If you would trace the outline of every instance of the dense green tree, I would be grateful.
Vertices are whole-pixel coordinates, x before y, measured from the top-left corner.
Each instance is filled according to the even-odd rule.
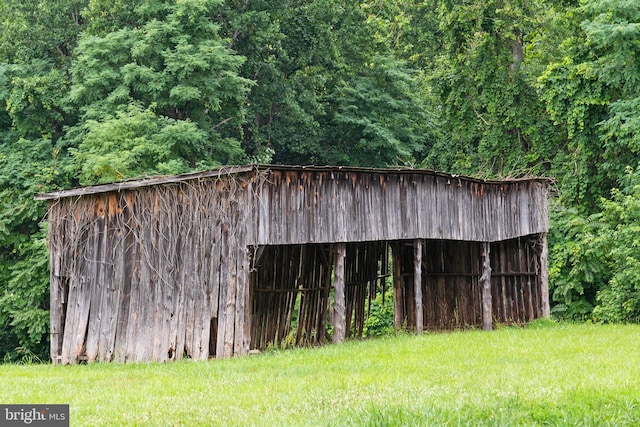
[[[476,0],[471,2],[442,1],[437,4],[440,37],[432,41],[434,64],[429,66],[427,75],[440,118],[443,136],[426,158],[425,165],[461,173],[471,173],[489,176],[516,176],[531,172],[544,173],[550,166],[550,149],[553,145],[556,133],[551,123],[547,120],[544,108],[533,85],[534,81],[526,54],[530,37],[541,24],[538,17],[545,4],[541,1],[526,3],[508,0]]]
[[[88,119],[82,124],[80,137],[82,141],[77,148],[68,148],[74,160],[69,168],[80,182],[90,184],[120,180],[126,177],[177,173],[189,171],[194,167],[187,161],[193,157],[197,166],[204,167],[217,163],[210,159],[220,158],[207,150],[210,145],[209,134],[189,120],[177,120],[158,114],[151,108],[146,108],[134,103],[117,106],[114,114],[105,113],[98,119]]]
[[[625,172],[629,166],[635,168],[640,149],[640,137],[637,132],[640,128],[640,117],[638,113],[640,104],[640,3],[628,0],[618,1],[593,0],[585,3],[581,10],[587,19],[581,24],[586,38],[585,42],[590,54],[579,62],[575,61],[577,67],[589,70],[599,90],[603,104],[606,108],[606,116],[602,121],[597,123],[598,134],[602,147],[604,161],[599,165],[610,182],[615,180],[615,184],[620,184],[620,180],[626,178]]]
[[[239,144],[244,116],[244,106],[251,82],[236,73],[244,59],[233,53],[218,33],[218,26],[209,18],[220,2],[213,0],[194,0],[181,2],[146,1],[134,10],[139,25],[93,36],[89,30],[83,35],[75,51],[72,67],[73,83],[70,90],[69,105],[81,113],[80,122],[69,130],[66,141],[70,147],[71,159],[70,171],[84,183],[104,182],[142,174],[175,173],[218,165],[242,162],[244,156]]]
[[[38,0],[4,0],[0,5],[0,58],[0,62],[27,63],[34,59],[52,59],[60,67],[71,55],[78,35],[84,28],[84,20],[80,13],[89,0],[62,0],[46,2]]]
[[[375,36],[376,28],[368,23],[366,11],[357,3],[342,1],[309,0],[292,2],[226,2],[220,14],[221,24],[234,49],[247,58],[241,74],[256,80],[257,84],[250,95],[243,147],[252,156],[272,158],[274,162],[300,164],[306,163],[372,165],[377,166],[410,162],[415,155],[425,149],[425,133],[431,123],[422,99],[422,88],[418,79],[396,56],[388,43]]]
[[[48,358],[48,265],[45,241],[45,230],[40,224],[45,215],[45,204],[33,200],[34,194],[67,184],[57,166],[61,156],[56,145],[66,125],[73,123],[75,117],[64,110],[64,99],[69,87],[68,67],[77,36],[84,26],[78,10],[85,6],[83,2],[75,1],[42,2],[33,0],[19,1],[8,0],[0,3],[0,338],[0,359],[10,360],[20,356],[20,349],[43,360]]]
[[[637,113],[640,102],[638,83],[640,76],[638,61],[640,50],[640,5],[633,1],[590,0],[567,12],[563,21],[565,26],[571,30],[560,46],[556,60],[550,63],[540,77],[540,85],[549,116],[567,132],[564,164],[574,164],[563,177],[563,195],[569,202],[576,203],[586,212],[592,211],[596,206],[600,196],[607,196],[610,189],[618,183],[628,165],[633,167],[640,148],[635,131],[640,125]]]
[[[597,230],[597,246],[601,252],[601,257],[605,260],[608,274],[607,281],[598,292],[594,314],[596,320],[615,322],[640,322],[640,169],[635,169],[628,168],[625,178],[621,180],[622,188],[612,190],[611,199],[602,199],[602,210],[597,217],[599,224]]]
[[[621,182],[621,189],[613,188],[610,198],[601,198],[598,212],[586,217],[578,214],[577,211],[562,211],[562,216],[555,221],[555,232],[560,233],[562,238],[556,239],[550,277],[554,286],[555,314],[564,317],[579,319],[589,318],[593,314],[595,320],[611,322],[640,322],[640,169],[628,168]]]
[[[552,305],[552,313],[558,317],[576,320],[585,320],[589,318],[596,304],[596,297],[599,290],[609,279],[610,275],[602,248],[596,244],[600,234],[598,214],[586,216],[577,209],[564,206],[557,200],[551,214],[552,224],[549,239],[550,251],[549,268],[549,276]]]
[[[42,359],[46,361],[48,352],[48,299],[49,277],[47,251],[45,238],[46,230],[39,225],[45,214],[44,205],[33,202],[33,195],[49,185],[55,180],[55,171],[51,160],[50,139],[8,141],[5,134],[5,140],[0,142],[0,226],[0,331],[6,331],[0,340],[1,358],[15,357],[16,348],[23,347]]]
[[[560,192],[560,207],[556,215],[552,271],[556,273],[554,299],[572,316],[576,313],[587,316],[598,303],[617,301],[612,295],[624,295],[620,290],[623,276],[619,273],[622,262],[629,275],[625,286],[634,286],[632,279],[637,271],[628,252],[636,250],[628,236],[634,224],[625,224],[623,217],[611,217],[612,206],[621,205],[628,210],[635,190],[623,184],[628,181],[626,169],[635,168],[640,148],[635,130],[640,126],[638,115],[640,69],[638,65],[640,50],[640,5],[633,1],[587,0],[578,7],[569,9],[561,19],[567,35],[558,47],[555,61],[550,63],[539,78],[540,88],[549,116],[565,133],[565,141],[555,160]],[[593,241],[603,242],[602,233],[620,238],[620,245],[592,245]],[[612,188],[621,186],[630,193],[623,198],[618,191],[611,202],[603,203],[602,198],[608,198]],[[623,258],[616,264],[609,258],[609,254],[617,251]],[[600,222],[606,217],[604,230],[594,229],[593,224]],[[609,319],[613,318],[610,307],[600,316]],[[631,318],[617,315],[618,320]],[[622,229],[616,231],[616,221]]]
[[[579,28],[582,17],[578,10],[573,9],[565,15],[564,26],[574,29],[562,43],[555,62],[551,62],[539,77],[539,84],[548,115],[564,134],[564,139],[558,152],[557,163],[564,166],[564,171],[559,168],[557,175],[561,182],[563,199],[566,205],[573,205],[584,213],[592,212],[596,208],[599,197],[606,194],[612,183],[600,166],[604,162],[602,146],[598,133],[598,125],[606,116],[605,88],[598,82],[592,66],[587,64],[592,54],[586,46],[585,34]]]

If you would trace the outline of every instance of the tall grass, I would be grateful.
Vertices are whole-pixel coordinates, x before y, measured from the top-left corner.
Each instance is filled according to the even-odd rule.
[[[479,331],[456,332],[447,334],[402,335],[317,348],[270,352],[244,358],[206,362],[185,361],[166,364],[96,364],[79,366],[15,365],[0,366],[0,403],[70,403],[72,425],[354,425],[640,425],[640,325],[546,325],[538,323],[526,328],[504,328],[490,333]]]

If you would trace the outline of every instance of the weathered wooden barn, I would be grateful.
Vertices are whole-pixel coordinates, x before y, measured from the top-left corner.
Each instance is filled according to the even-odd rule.
[[[76,363],[80,361],[165,361],[187,357],[199,360],[243,354],[272,345],[307,345],[361,335],[370,300],[391,276],[395,326],[418,331],[474,327],[492,328],[493,323],[523,323],[549,314],[547,273],[548,181],[542,178],[507,181],[486,181],[425,170],[263,165],[225,168],[176,176],[150,178],[42,194],[36,198],[49,201],[49,238],[51,281],[51,357],[54,363]]]

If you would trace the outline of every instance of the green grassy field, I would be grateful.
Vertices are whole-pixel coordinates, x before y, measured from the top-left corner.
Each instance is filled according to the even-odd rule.
[[[74,366],[30,365],[0,365],[0,403],[69,403],[72,426],[119,425],[319,425],[640,425],[640,325],[550,325],[542,323],[525,328],[503,328],[493,332],[471,331],[446,334],[403,335],[366,341],[351,341],[342,345],[272,352],[237,359],[206,362],[184,361],[166,364],[98,364]]]

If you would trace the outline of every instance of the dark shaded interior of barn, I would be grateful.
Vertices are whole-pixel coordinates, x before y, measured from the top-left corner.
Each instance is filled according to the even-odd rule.
[[[335,252],[332,244],[262,246],[257,248],[250,281],[251,315],[251,349],[259,349],[296,345],[314,345],[332,340],[333,282]],[[397,329],[415,330],[417,306],[415,296],[415,241],[349,243],[345,245],[344,270],[346,337],[362,337],[365,321],[369,315],[372,302],[376,295],[382,293],[384,304],[393,305],[394,324]],[[482,244],[478,242],[435,240],[423,240],[421,247],[421,267],[422,315],[424,329],[434,331],[483,327],[482,306]],[[505,241],[492,243],[490,248],[492,321],[497,324],[521,324],[543,316],[540,256],[542,248],[542,235],[532,235]]]

